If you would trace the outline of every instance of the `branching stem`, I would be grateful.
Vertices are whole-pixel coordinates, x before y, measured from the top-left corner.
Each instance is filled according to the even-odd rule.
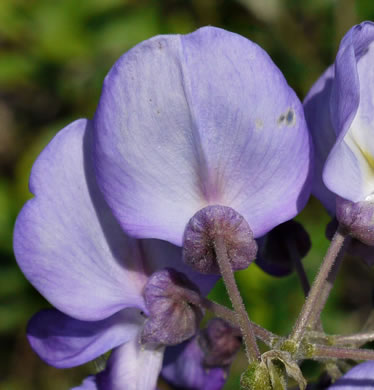
[[[319,345],[314,345],[313,358],[332,358],[341,359],[364,360],[374,360],[374,350],[364,349],[354,349],[338,347],[334,347]]]
[[[373,341],[374,341],[374,332],[362,332],[364,333],[359,333],[350,335],[342,336],[335,336],[333,340],[335,345],[343,345],[352,344],[358,346],[360,346],[368,342]]]
[[[210,311],[217,316],[225,320],[230,323],[234,326],[240,327],[237,318],[234,311],[224,306],[205,298],[201,298],[201,306],[206,309]],[[254,323],[254,322],[250,322],[253,329],[255,336],[262,341],[271,348],[274,340],[281,340],[282,338]]]

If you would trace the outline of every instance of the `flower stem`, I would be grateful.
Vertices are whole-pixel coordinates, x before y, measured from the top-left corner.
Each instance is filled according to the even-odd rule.
[[[366,343],[370,341],[374,341],[374,332],[367,332],[363,333],[359,333],[351,335],[341,336],[335,336],[333,339],[333,343],[336,345],[343,345],[352,344],[358,346],[364,345]]]
[[[326,302],[334,281],[340,261],[339,261],[333,272],[331,272],[337,258],[340,253],[348,233],[339,227],[333,238],[320,269],[297,320],[290,337],[294,342],[299,342],[303,336],[305,331],[308,326],[313,329],[316,323],[320,319],[320,314]]]
[[[334,347],[319,345],[314,345],[313,352],[313,358],[332,358],[341,359],[364,360],[374,360],[374,350],[364,349],[354,349],[338,347]]]
[[[206,298],[201,298],[201,306],[206,309],[210,311],[217,316],[225,320],[230,323],[234,326],[241,327],[238,321],[234,311],[224,306],[210,300]],[[250,322],[253,329],[255,336],[269,346],[272,346],[274,340],[281,340],[282,338],[254,323],[254,322]]]
[[[296,272],[298,276],[304,292],[304,296],[307,297],[310,291],[310,284],[302,262],[294,240],[288,240],[287,244],[289,252],[290,252],[291,260],[295,268]],[[321,320],[319,319],[315,326],[317,330],[323,332],[323,326]]]
[[[237,323],[238,323],[242,333],[247,357],[250,363],[260,359],[260,352],[257,345],[254,331],[246,310],[236,283],[234,275],[227,253],[227,249],[225,243],[224,238],[220,236],[216,236],[214,242],[216,255],[221,274],[234,309]]]

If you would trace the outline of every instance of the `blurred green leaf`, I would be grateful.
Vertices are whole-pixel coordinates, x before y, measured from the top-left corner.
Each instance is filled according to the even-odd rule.
[[[111,23],[107,23],[94,31],[94,35],[95,47],[98,51],[111,54],[117,56],[122,54],[127,50],[138,43],[159,33],[159,19],[157,7],[151,7],[147,7],[125,11],[119,11],[114,18],[111,19]]]
[[[15,208],[12,199],[10,186],[9,182],[5,180],[0,178],[0,248],[9,253],[11,253],[12,249],[12,236],[13,222],[14,212]]]
[[[29,284],[22,273],[18,268],[17,268],[10,265],[6,267],[2,267],[0,275],[0,299],[3,300],[13,297],[22,292],[26,290],[29,286]]]
[[[37,3],[32,20],[33,32],[34,39],[37,39],[37,45],[33,46],[35,51],[47,59],[59,62],[75,56],[84,56],[88,54],[90,49],[90,45],[84,32],[81,17],[79,10],[79,3],[68,1],[45,1]]]
[[[32,58],[27,56],[22,53],[5,53],[0,56],[0,85],[8,87],[14,84],[18,84],[29,83],[30,79],[35,71],[37,65]]]

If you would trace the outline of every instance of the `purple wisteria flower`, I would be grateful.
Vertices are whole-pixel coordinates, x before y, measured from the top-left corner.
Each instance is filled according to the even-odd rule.
[[[370,22],[364,22],[351,28],[342,40],[334,65],[329,67],[311,89],[304,102],[306,117],[315,144],[316,154],[316,173],[313,191],[327,209],[331,215],[335,215],[342,226],[347,228],[353,237],[359,239],[363,244],[374,245],[374,227],[372,223],[374,212],[374,143],[372,138],[373,114],[373,92],[372,85],[374,78],[372,67],[374,59],[374,24]]]
[[[99,186],[120,224],[129,234],[141,238],[160,238],[181,246],[186,225],[197,211],[209,205],[229,206],[244,217],[256,237],[262,236],[275,226],[295,216],[305,204],[309,195],[311,146],[301,103],[269,56],[256,44],[236,34],[212,27],[205,27],[187,35],[157,36],[138,45],[120,58],[106,77],[101,97],[93,122],[95,133],[95,166]]]
[[[334,65],[330,66],[312,87],[304,101],[305,115],[314,141],[316,157],[315,165],[316,172],[313,187],[313,191],[331,214],[335,215],[335,196],[353,202],[372,201],[374,193],[374,144],[372,134],[372,129],[374,117],[373,98],[374,91],[372,87],[374,80],[373,64],[374,60],[374,24],[370,22],[364,22],[351,28],[342,40]]]
[[[374,387],[374,361],[367,361],[356,366],[350,370],[343,376],[332,385],[328,387],[328,390],[372,390]]]
[[[60,368],[76,366],[92,360],[113,349],[105,371],[86,380],[80,389],[118,390],[124,388],[138,390],[153,390],[162,364],[164,343],[142,343],[143,331],[153,321],[160,321],[160,311],[153,315],[157,301],[156,291],[147,294],[147,286],[152,283],[154,290],[161,289],[159,304],[165,306],[173,296],[178,300],[167,313],[168,328],[176,321],[177,328],[187,332],[183,340],[192,336],[196,310],[182,300],[187,295],[198,296],[196,288],[187,283],[185,290],[183,283],[184,278],[170,268],[183,272],[205,293],[211,288],[215,278],[196,274],[181,263],[181,249],[163,241],[132,239],[125,235],[106,204],[96,184],[92,161],[92,129],[89,121],[79,119],[60,131],[40,155],[33,167],[30,179],[30,190],[36,196],[25,205],[17,219],[14,234],[14,250],[18,264],[28,279],[55,308],[39,312],[30,321],[27,332],[31,346],[47,363]],[[175,290],[170,290],[170,280],[174,280],[174,273],[179,284]],[[175,343],[180,342],[173,333]]]
[[[201,309],[194,302],[211,288],[216,278],[193,273],[181,261],[181,250],[171,244],[181,245],[186,224],[198,211],[208,205],[233,209],[249,223],[248,238],[260,237],[277,225],[295,216],[306,203],[310,190],[311,145],[301,104],[277,67],[260,47],[241,36],[216,28],[206,27],[186,36],[174,35],[158,36],[140,44],[121,57],[106,77],[101,98],[93,121],[79,120],[64,128],[41,153],[32,170],[29,189],[36,196],[26,204],[17,219],[14,235],[14,250],[19,265],[28,279],[55,308],[37,313],[28,324],[28,338],[33,348],[46,362],[57,367],[70,367],[85,363],[113,349],[104,372],[85,380],[80,389],[118,390],[125,388],[137,390],[154,390],[161,365],[165,345],[180,343],[194,334],[202,315]]]

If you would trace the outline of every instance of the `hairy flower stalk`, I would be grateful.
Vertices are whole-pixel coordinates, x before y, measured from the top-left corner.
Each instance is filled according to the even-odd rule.
[[[236,317],[241,329],[246,350],[247,357],[250,362],[260,359],[260,353],[257,345],[254,331],[243,302],[239,291],[237,287],[232,268],[227,255],[227,251],[223,237],[217,236],[214,241],[214,245],[216,250],[217,260],[223,279],[231,301],[234,308]]]
[[[333,337],[333,344],[338,346],[339,345],[353,345],[358,347],[363,345],[367,343],[367,342],[374,341],[374,331],[370,331],[372,332],[364,332],[351,335],[347,335],[337,336]]]
[[[339,347],[334,347],[321,345],[315,344],[317,345],[313,345],[313,351],[311,357],[318,359],[319,358],[332,358],[341,359],[362,360],[374,360],[374,350],[364,349],[347,348]]]
[[[296,322],[290,337],[296,343],[300,342],[308,326],[312,329],[320,318],[320,314],[324,306],[334,282],[329,279],[331,271],[340,252],[342,250],[343,244],[347,236],[347,232],[339,228],[335,234],[316,278],[313,283],[310,291]]]

